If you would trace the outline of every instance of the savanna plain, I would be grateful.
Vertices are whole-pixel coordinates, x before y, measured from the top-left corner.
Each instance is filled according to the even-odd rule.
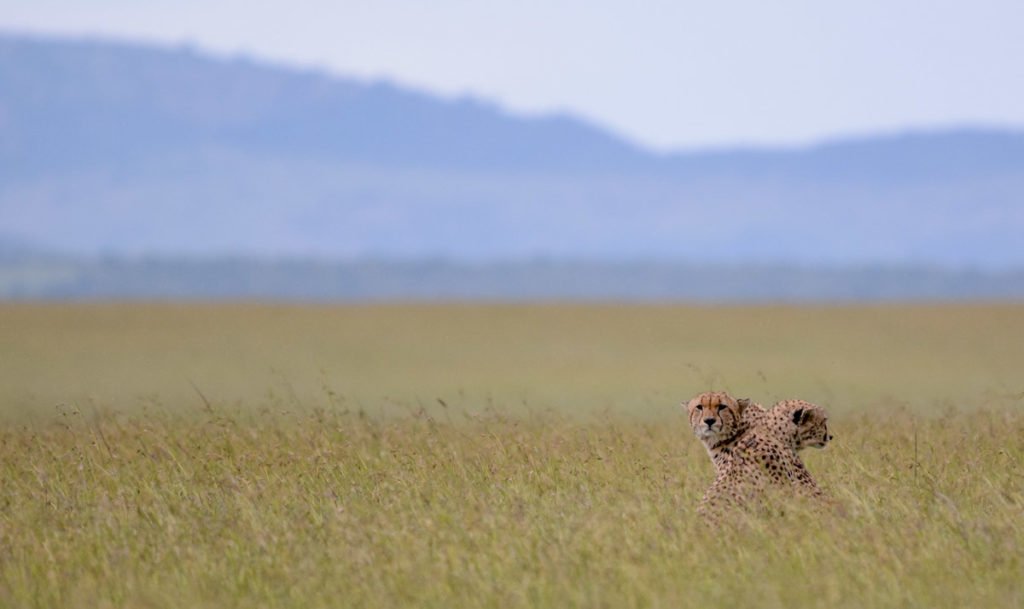
[[[703,307],[639,305],[408,305],[308,306],[249,304],[6,303],[0,314],[0,607],[1021,607],[1024,596],[1024,305],[944,305]],[[802,452],[808,468],[834,500],[827,505],[781,500],[771,506],[698,515],[694,508],[713,477],[712,466],[681,412],[678,402],[711,387],[766,403],[797,396],[827,407],[835,439],[826,449]]]

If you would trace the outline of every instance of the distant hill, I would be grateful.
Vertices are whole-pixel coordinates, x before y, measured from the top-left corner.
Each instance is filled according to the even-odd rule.
[[[546,171],[611,169],[642,163],[648,156],[605,132],[569,117],[512,118],[493,106],[471,99],[448,101],[381,82],[363,82],[312,71],[296,71],[261,65],[241,58],[227,60],[210,58],[187,48],[171,50],[93,41],[57,40],[0,36],[0,80],[2,84],[4,159],[9,168],[46,171],[55,166],[75,167],[196,153],[212,149],[244,150],[248,153],[380,166],[507,171],[511,169]]]
[[[246,59],[212,58],[194,50],[147,47],[100,41],[40,38],[0,34],[0,242],[76,254],[227,255],[415,258],[429,256],[470,262],[534,258],[685,260],[697,264],[780,263],[804,265],[909,264],[1009,267],[1024,265],[1024,134],[1009,131],[975,130],[906,134],[829,143],[800,150],[746,150],[655,154],[572,116],[521,117],[479,100],[447,100],[391,84],[265,65]]]

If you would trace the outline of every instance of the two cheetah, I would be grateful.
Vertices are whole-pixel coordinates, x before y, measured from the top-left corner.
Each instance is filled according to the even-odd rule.
[[[787,488],[815,497],[822,497],[823,493],[800,459],[798,451],[807,447],[824,447],[832,438],[828,431],[827,414],[820,406],[801,400],[782,400],[767,410],[747,399],[736,399],[724,392],[706,392],[694,397],[686,404],[691,427],[707,450],[716,470],[716,479],[702,499],[702,507],[724,503],[744,503],[766,492],[770,487]]]

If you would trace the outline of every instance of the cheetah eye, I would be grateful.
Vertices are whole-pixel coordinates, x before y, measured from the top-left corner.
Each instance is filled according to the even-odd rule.
[[[700,411],[704,410],[703,409],[703,406],[701,404],[697,404],[699,405],[696,405],[696,409]]]

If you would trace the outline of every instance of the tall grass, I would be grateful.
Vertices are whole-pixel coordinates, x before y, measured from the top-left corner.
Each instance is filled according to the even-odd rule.
[[[827,450],[805,453],[812,472],[837,500],[838,509],[795,503],[773,511],[724,512],[702,519],[693,510],[712,475],[707,458],[682,421],[571,420],[551,415],[515,419],[493,414],[438,419],[425,415],[381,419],[329,409],[298,416],[246,410],[225,414],[215,408],[189,415],[154,412],[126,415],[67,412],[50,424],[0,430],[0,605],[15,607],[348,607],[416,606],[431,607],[773,607],[1020,606],[1024,601],[1024,414],[980,411],[925,418],[901,410],[850,419],[836,428],[838,439]]]
[[[93,304],[0,305],[0,607],[905,607],[1024,606],[1024,414],[1020,373],[1024,360],[1024,306],[756,308],[497,306],[323,307]],[[804,397],[829,407],[836,439],[827,449],[804,451],[809,470],[836,500],[834,508],[794,502],[700,518],[694,509],[713,476],[709,460],[678,410],[678,400],[713,386],[768,402],[779,397]]]

